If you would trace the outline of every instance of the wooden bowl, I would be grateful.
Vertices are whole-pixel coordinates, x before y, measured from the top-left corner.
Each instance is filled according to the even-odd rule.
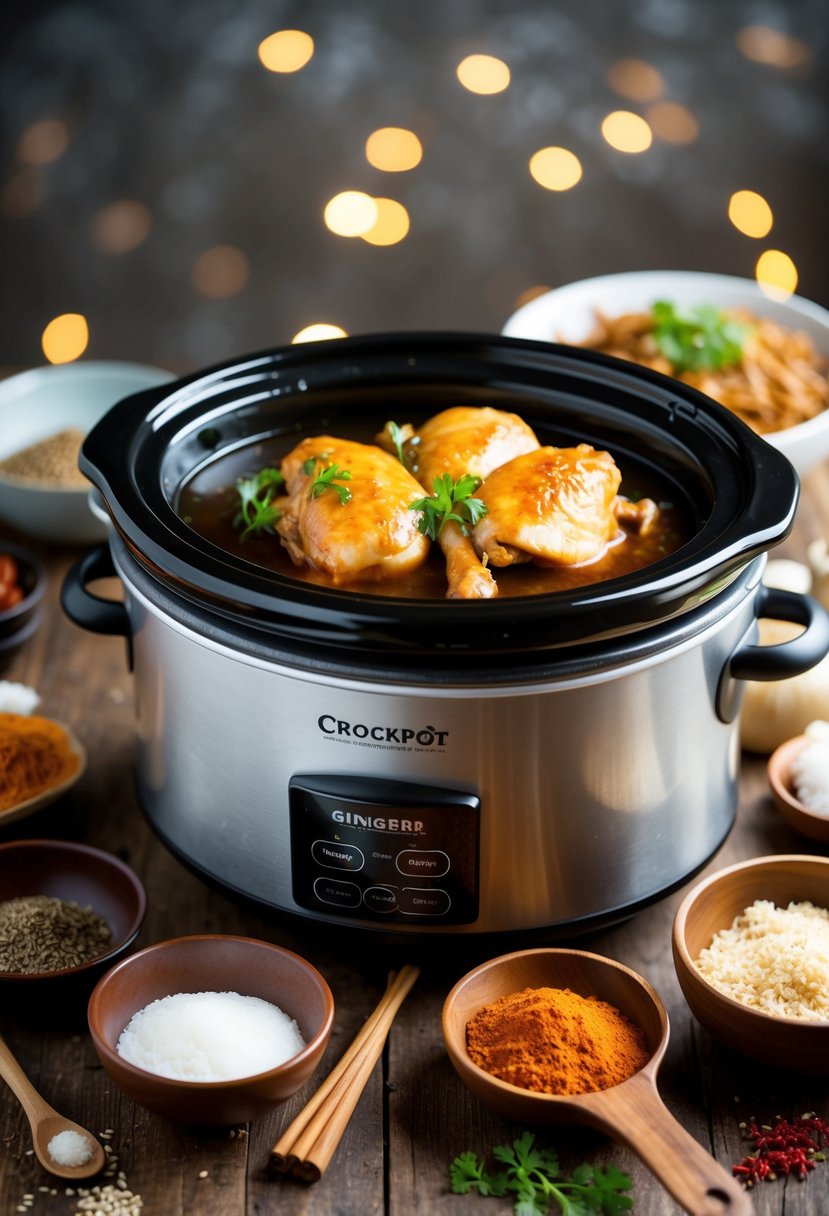
[[[77,760],[77,767],[67,778],[41,792],[0,811],[0,827],[29,816],[49,806],[76,784],[84,774],[88,762],[85,748],[69,726],[65,723],[52,719],[50,720],[63,731],[72,752]]]
[[[311,963],[282,947],[251,938],[225,935],[196,935],[156,943],[114,966],[99,982],[89,999],[88,1022],[95,1049],[105,1070],[128,1098],[170,1121],[195,1126],[237,1124],[264,1115],[296,1093],[311,1076],[324,1054],[333,1025],[334,999],[326,981]],[[231,992],[258,997],[272,1003],[296,1021],[306,1045],[299,1053],[277,1067],[252,1076],[219,1082],[178,1080],[154,1074],[123,1059],[116,1050],[118,1039],[133,1015],[155,1000],[181,993]]]
[[[802,835],[823,844],[829,843],[829,815],[822,815],[808,808],[797,798],[791,772],[791,764],[794,758],[810,741],[806,736],[800,735],[788,740],[780,745],[769,758],[767,768],[769,783],[776,806],[787,823],[796,831]]]
[[[40,996],[53,985],[60,985],[62,991],[70,984],[82,991],[85,999],[100,976],[133,946],[141,928],[147,908],[146,894],[140,880],[128,866],[112,854],[80,843],[45,839],[31,839],[0,844],[0,901],[35,895],[44,895],[91,907],[108,922],[113,938],[113,946],[97,958],[79,966],[36,973],[0,972],[0,982],[5,996],[23,992]]]
[[[673,923],[672,946],[675,966],[680,986],[695,1017],[710,1033],[736,1052],[760,1060],[772,1067],[829,1074],[829,1020],[809,1021],[776,1016],[749,1006],[718,991],[698,971],[694,962],[716,933],[731,926],[735,918],[758,899],[767,899],[782,907],[791,902],[809,901],[824,908],[829,907],[829,859],[806,855],[781,855],[752,859],[721,870],[695,885],[680,904]]]

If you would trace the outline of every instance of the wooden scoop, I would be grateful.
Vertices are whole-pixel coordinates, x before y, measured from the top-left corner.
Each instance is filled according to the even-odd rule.
[[[101,1171],[105,1163],[105,1153],[99,1141],[82,1127],[57,1113],[35,1090],[5,1042],[0,1037],[0,1075],[18,1099],[28,1119],[32,1133],[34,1150],[43,1167],[52,1174],[63,1179],[76,1180],[87,1178]],[[82,1165],[74,1166],[62,1165],[53,1159],[48,1150],[48,1146],[53,1137],[64,1131],[74,1131],[88,1139],[93,1150],[91,1158]]]
[[[668,1013],[654,989],[635,972],[610,959],[578,950],[548,948],[516,952],[488,961],[461,978],[446,998],[443,1011],[443,1034],[452,1063],[470,1090],[486,1104],[513,1120],[531,1125],[584,1124],[605,1133],[640,1157],[675,1200],[692,1216],[751,1216],[756,1211],[745,1189],[674,1118],[657,1093],[656,1075],[669,1041]],[[496,1078],[473,1063],[466,1052],[466,1026],[471,1017],[483,1006],[526,988],[567,988],[584,996],[594,996],[612,1004],[643,1029],[651,1055],[646,1065],[624,1082],[606,1090],[573,1096],[557,1096],[523,1089]]]

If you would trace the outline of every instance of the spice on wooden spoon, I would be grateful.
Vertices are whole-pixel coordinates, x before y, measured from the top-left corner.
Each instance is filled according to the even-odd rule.
[[[105,1163],[105,1152],[99,1141],[84,1128],[58,1113],[39,1094],[28,1079],[6,1043],[0,1037],[0,1075],[18,1099],[31,1126],[34,1151],[43,1167],[52,1174],[63,1179],[76,1180],[87,1178],[102,1171]],[[79,1164],[68,1164],[75,1159]],[[88,1158],[81,1162],[88,1151]]]

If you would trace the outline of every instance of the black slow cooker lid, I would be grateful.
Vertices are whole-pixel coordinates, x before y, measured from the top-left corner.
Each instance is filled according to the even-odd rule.
[[[550,343],[463,333],[407,333],[365,336],[292,346],[251,356],[124,399],[103,417],[84,441],[79,466],[101,492],[115,527],[137,561],[155,578],[200,607],[281,637],[365,651],[441,654],[541,650],[645,628],[710,599],[754,556],[780,542],[792,526],[798,495],[797,475],[788,460],[717,403],[676,380],[596,352]],[[583,441],[653,469],[668,479],[693,523],[691,539],[674,553],[633,574],[565,592],[480,601],[406,599],[317,586],[265,570],[202,539],[179,517],[174,506],[180,486],[199,468],[225,451],[273,435],[285,435],[292,445],[304,435],[337,432],[337,425],[362,413],[380,429],[390,416],[416,422],[461,399],[467,390],[471,398],[520,413],[544,442],[565,445]]]

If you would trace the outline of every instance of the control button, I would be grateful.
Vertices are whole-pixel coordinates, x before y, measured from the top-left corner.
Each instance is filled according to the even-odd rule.
[[[375,886],[367,889],[363,894],[363,899],[365,906],[375,913],[389,913],[398,910],[398,893],[392,888],[380,886]]]
[[[316,840],[312,847],[312,855],[317,864],[331,868],[355,871],[361,870],[365,863],[365,857],[361,850],[353,845],[323,840]]]
[[[445,915],[451,907],[451,900],[447,892],[439,889],[404,888],[400,899],[400,912],[409,915],[417,915],[436,916]]]
[[[333,878],[321,877],[316,879],[313,885],[314,894],[322,902],[346,908],[355,908],[359,906],[361,901],[361,894],[360,889],[356,884]]]
[[[402,873],[409,876],[421,875],[428,878],[444,876],[450,869],[450,858],[445,852],[437,850],[418,850],[408,849],[400,852],[396,859],[397,868]]]

